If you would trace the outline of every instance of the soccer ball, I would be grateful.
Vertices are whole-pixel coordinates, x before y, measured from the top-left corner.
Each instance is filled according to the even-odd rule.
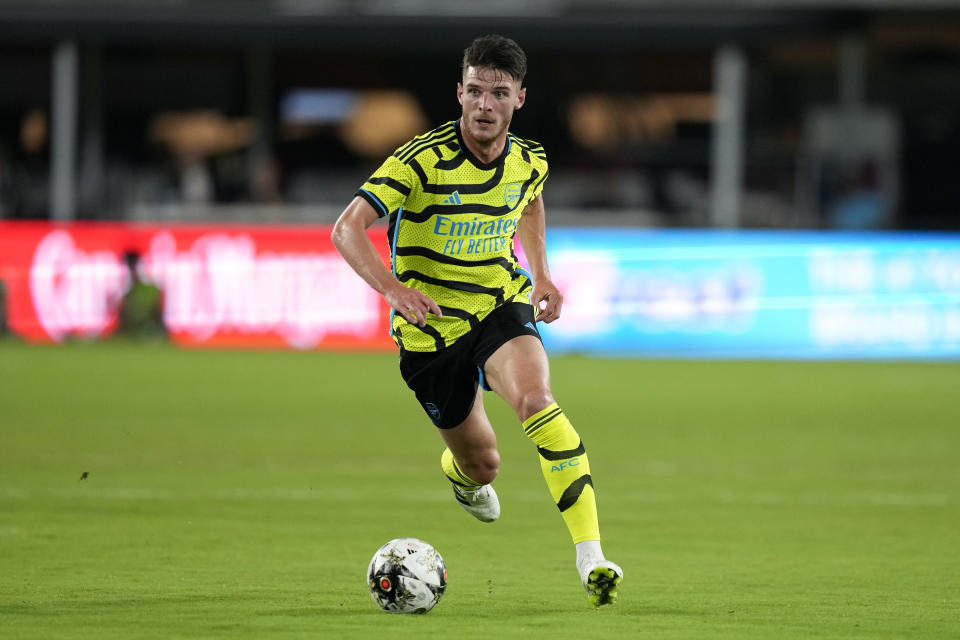
[[[370,562],[367,572],[367,582],[372,599],[386,612],[423,614],[431,610],[445,593],[447,573],[442,557],[430,544],[415,538],[399,538],[389,541],[377,550]]]

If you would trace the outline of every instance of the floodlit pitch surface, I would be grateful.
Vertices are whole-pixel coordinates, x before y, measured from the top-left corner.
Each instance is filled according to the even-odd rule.
[[[0,627],[4,638],[271,637],[348,638],[381,637],[747,638],[956,637],[960,634],[960,370],[957,364],[644,362],[566,357],[553,359],[555,394],[583,436],[591,456],[606,551],[627,573],[618,604],[592,611],[575,575],[570,541],[543,483],[534,452],[502,401],[489,398],[503,458],[499,488],[504,516],[492,526],[474,521],[458,507],[438,467],[441,442],[398,377],[394,355],[371,355],[180,351],[164,346],[114,344],[32,347],[0,342]],[[434,543],[447,561],[450,586],[441,604],[427,616],[386,616],[370,600],[363,578],[370,556],[384,541],[412,535]]]

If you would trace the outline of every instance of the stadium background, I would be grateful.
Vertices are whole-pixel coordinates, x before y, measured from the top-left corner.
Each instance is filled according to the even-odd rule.
[[[329,225],[378,161],[406,139],[457,115],[453,94],[460,45],[476,33],[501,30],[520,40],[530,55],[530,104],[515,118],[515,129],[550,150],[551,174],[548,201],[556,262],[569,295],[567,333],[589,338],[578,343],[550,327],[546,336],[551,349],[704,357],[955,357],[960,351],[960,261],[955,234],[926,235],[958,229],[954,150],[960,138],[960,15],[947,3],[785,2],[781,3],[533,2],[482,5],[453,2],[140,2],[2,3],[0,74],[0,213],[4,220],[5,325],[30,340],[111,334],[117,305],[129,283],[123,253],[143,254],[147,271],[156,261],[144,229],[100,233],[95,226],[60,227],[58,242],[20,220],[167,225],[168,253],[197,272],[186,293],[167,292],[167,300],[191,298],[179,311],[167,304],[166,325],[183,343],[390,347],[366,325],[357,338],[337,318],[387,313],[375,298],[351,292],[359,283],[338,265],[325,239],[287,254],[286,268],[260,259],[262,225]],[[870,231],[881,235],[740,234],[565,236],[564,228]],[[327,291],[263,298],[276,275],[305,292],[316,279],[346,281]],[[176,223],[206,223],[213,241],[202,240]],[[265,284],[238,293],[252,277]]]
[[[946,0],[596,1],[283,0],[75,1],[0,1],[0,478],[0,625],[6,637],[345,637],[451,635],[637,637],[954,637],[958,635],[958,364],[960,353],[960,186],[955,155],[960,139],[960,5]],[[490,400],[505,465],[497,484],[506,508],[496,530],[464,528],[435,467],[438,442],[397,377],[384,304],[353,275],[329,244],[329,226],[381,158],[411,136],[454,117],[459,54],[472,36],[495,31],[517,39],[530,55],[529,99],[512,128],[544,144],[552,167],[546,190],[551,265],[567,299],[563,319],[545,330],[557,396],[588,439],[596,470],[605,548],[629,571],[623,600],[608,615],[589,617],[571,571],[538,558],[565,558],[570,545],[508,409]],[[437,545],[452,572],[449,595],[424,621],[386,619],[371,605],[359,576],[374,549],[391,537],[413,534]],[[377,226],[373,239],[387,258],[385,231]]]

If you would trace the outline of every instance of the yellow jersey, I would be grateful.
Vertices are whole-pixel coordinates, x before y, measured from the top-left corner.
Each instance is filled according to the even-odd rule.
[[[463,144],[458,120],[447,123],[406,143],[387,159],[356,193],[370,203],[381,217],[389,216],[388,236],[393,273],[405,286],[417,289],[437,302],[444,316],[428,315],[427,326],[422,328],[407,322],[401,314],[393,312],[390,331],[401,350],[427,352],[445,348],[467,333],[497,307],[510,302],[530,302],[531,275],[519,266],[514,250],[515,233],[522,210],[540,194],[549,170],[542,145],[508,134],[503,153],[491,163],[482,163]]]

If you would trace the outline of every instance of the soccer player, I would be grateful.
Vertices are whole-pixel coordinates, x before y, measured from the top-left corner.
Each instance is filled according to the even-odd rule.
[[[475,518],[490,523],[500,516],[499,500],[491,484],[498,472],[500,460],[495,434],[483,407],[483,389],[490,389],[505,399],[521,421],[524,434],[536,444],[543,475],[575,544],[577,570],[591,602],[597,607],[615,601],[624,571],[603,557],[590,466],[580,437],[551,394],[548,360],[535,323],[551,323],[560,316],[563,296],[551,280],[545,249],[545,214],[542,191],[549,167],[541,144],[514,136],[508,129],[514,112],[525,104],[526,53],[511,39],[495,35],[476,38],[465,51],[457,94],[463,115],[399,147],[362,186],[334,225],[333,242],[350,266],[392,306],[391,332],[400,350],[400,372],[447,445],[441,456],[441,468],[452,483],[455,499]],[[380,217],[388,217],[392,272],[383,264],[366,231]],[[513,251],[514,236],[520,240],[532,272],[522,269]]]

